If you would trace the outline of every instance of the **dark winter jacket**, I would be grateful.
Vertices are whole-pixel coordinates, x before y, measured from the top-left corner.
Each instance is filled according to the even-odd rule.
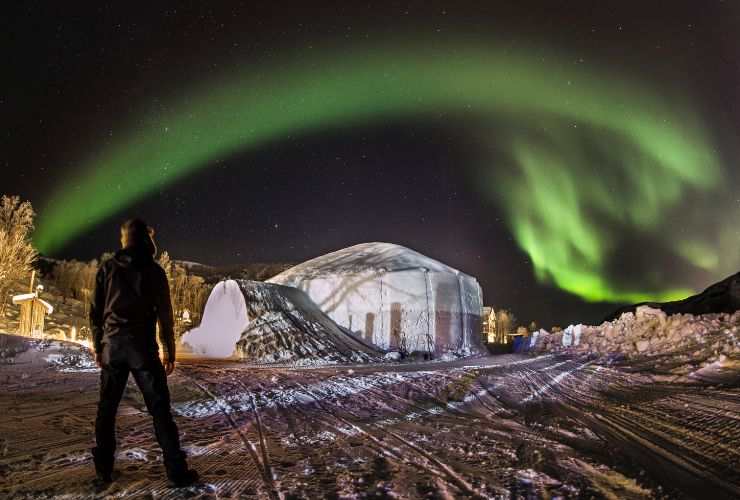
[[[129,341],[143,349],[157,351],[156,338],[156,321],[160,322],[160,338],[166,360],[174,361],[176,352],[173,325],[173,315],[168,282],[164,271],[149,254],[129,248],[118,251],[115,255],[100,266],[96,276],[95,290],[90,309],[90,323],[92,327],[94,348],[97,354],[102,353],[102,345],[113,340]]]

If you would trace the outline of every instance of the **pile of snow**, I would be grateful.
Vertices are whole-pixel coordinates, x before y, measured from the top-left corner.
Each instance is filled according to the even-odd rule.
[[[372,346],[355,337],[332,320],[303,292],[295,288],[269,283],[241,280],[238,284],[244,296],[249,321],[237,344],[238,351],[244,360],[257,363],[267,363],[286,362],[302,365],[312,365],[342,363],[363,363],[378,360],[381,353]]]
[[[10,364],[23,366],[31,370],[38,369],[39,365],[44,366],[49,365],[62,372],[90,372],[98,370],[93,352],[85,346],[78,343],[60,340],[48,339],[42,340],[11,334],[1,334],[0,339],[0,364]]]
[[[93,354],[89,349],[82,345],[76,343],[59,341],[43,341],[36,345],[36,348],[43,352],[45,361],[54,366],[60,371],[65,372],[94,372],[99,370]]]
[[[604,355],[619,354],[632,359],[670,355],[675,359],[684,359],[700,366],[705,366],[715,363],[730,364],[740,356],[740,311],[730,314],[708,314],[696,316],[689,314],[668,315],[661,310],[641,305],[634,313],[626,312],[617,319],[597,326],[574,325],[564,331],[551,333],[541,329],[530,338],[531,349],[538,351],[556,351],[567,349]],[[684,371],[689,371],[688,367],[680,367]]]
[[[244,296],[237,282],[230,279],[217,284],[212,291],[206,304],[201,324],[183,335],[181,343],[200,356],[215,358],[226,358],[231,356],[234,352],[236,344],[248,324],[247,309]]]
[[[448,352],[476,351],[480,349],[480,318],[482,306],[482,293],[478,282],[472,277],[415,251],[395,244],[375,242],[360,244],[324,255],[295,266],[272,278],[270,282],[303,290],[320,309],[338,324],[380,348],[408,352],[433,352],[437,354]]]
[[[457,359],[468,357],[478,354],[479,353],[468,348],[464,348],[462,349],[453,351],[453,350],[443,352],[439,358],[440,361],[453,361]]]
[[[181,343],[195,355],[214,358],[228,358],[236,355],[247,361],[257,363],[270,363],[283,362],[304,365],[343,363],[362,363],[377,359],[379,352],[337,325],[327,316],[300,290],[273,284],[242,280],[225,280],[215,286],[208,299],[201,324],[183,335]]]
[[[383,356],[384,361],[389,361],[394,362],[401,361],[402,357],[402,354],[398,351],[390,351]]]

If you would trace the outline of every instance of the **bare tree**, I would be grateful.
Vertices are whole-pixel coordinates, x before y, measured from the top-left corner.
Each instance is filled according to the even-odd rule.
[[[187,268],[172,260],[167,251],[163,251],[158,258],[158,262],[165,271],[168,280],[175,319],[175,330],[178,337],[188,327],[183,320],[183,314],[187,310],[190,316],[191,325],[197,325],[202,317],[203,311],[212,286],[205,283],[205,279],[189,272]]]
[[[167,276],[168,281],[171,283],[172,277],[172,261],[167,251],[162,251],[159,256],[158,261],[159,265],[163,268]]]
[[[203,281],[198,288],[195,296],[193,300],[192,318],[193,326],[199,325],[203,315],[206,303],[209,297],[214,285],[206,283]]]
[[[98,267],[98,260],[93,260],[86,263],[73,260],[71,261],[61,261],[56,264],[52,272],[53,283],[61,293],[63,298],[62,303],[66,303],[66,299],[69,297],[85,302],[86,307],[95,285],[95,278]]]
[[[31,243],[30,236],[34,228],[33,222],[35,213],[30,202],[26,201],[21,202],[20,197],[3,195],[0,199],[0,314],[4,314],[8,292],[14,281],[24,278],[30,273],[37,254]]]

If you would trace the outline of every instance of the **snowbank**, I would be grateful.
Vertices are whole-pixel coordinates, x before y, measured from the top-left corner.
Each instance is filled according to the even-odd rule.
[[[663,311],[646,306],[639,306],[635,313],[626,312],[617,319],[597,326],[575,325],[561,332],[552,333],[542,330],[532,337],[530,351],[558,351],[567,349],[580,352],[588,352],[600,355],[621,355],[629,359],[637,359],[670,355],[674,364],[683,361],[701,366],[717,363],[727,365],[735,363],[740,356],[740,311],[730,314],[708,314],[696,316],[689,314],[668,315]],[[674,373],[688,372],[691,368],[679,365]]]
[[[328,316],[303,292],[295,288],[269,283],[241,280],[239,286],[245,298],[250,322],[242,334],[237,346],[242,358],[251,362],[263,363],[287,362],[299,365],[314,365],[338,363],[362,363],[379,360],[380,352],[338,325]]]
[[[245,280],[228,280],[216,284],[206,304],[201,325],[186,333],[180,342],[196,355],[213,358],[228,358],[236,355],[247,361],[258,363],[270,363],[283,362],[301,365],[316,365],[351,362],[360,363],[377,359],[380,354],[376,349],[355,338],[330,319],[300,290],[279,285]]]
[[[235,280],[226,280],[217,284],[212,291],[206,304],[201,324],[183,335],[181,343],[192,349],[193,353],[201,356],[215,358],[226,358],[231,356],[234,352],[237,341],[248,324],[247,309],[243,293]]]
[[[51,366],[60,372],[94,372],[98,370],[94,355],[89,348],[78,343],[60,340],[48,339],[44,340],[3,333],[0,337],[0,364],[14,365],[21,366],[30,371],[37,370],[41,366]]]

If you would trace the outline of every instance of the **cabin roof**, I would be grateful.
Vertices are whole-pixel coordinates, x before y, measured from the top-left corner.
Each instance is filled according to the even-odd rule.
[[[53,306],[46,301],[42,299],[37,297],[36,293],[27,293],[13,296],[12,299],[13,304],[19,304],[30,301],[34,300],[38,300],[42,305],[45,309],[47,314],[52,314],[53,310]]]

